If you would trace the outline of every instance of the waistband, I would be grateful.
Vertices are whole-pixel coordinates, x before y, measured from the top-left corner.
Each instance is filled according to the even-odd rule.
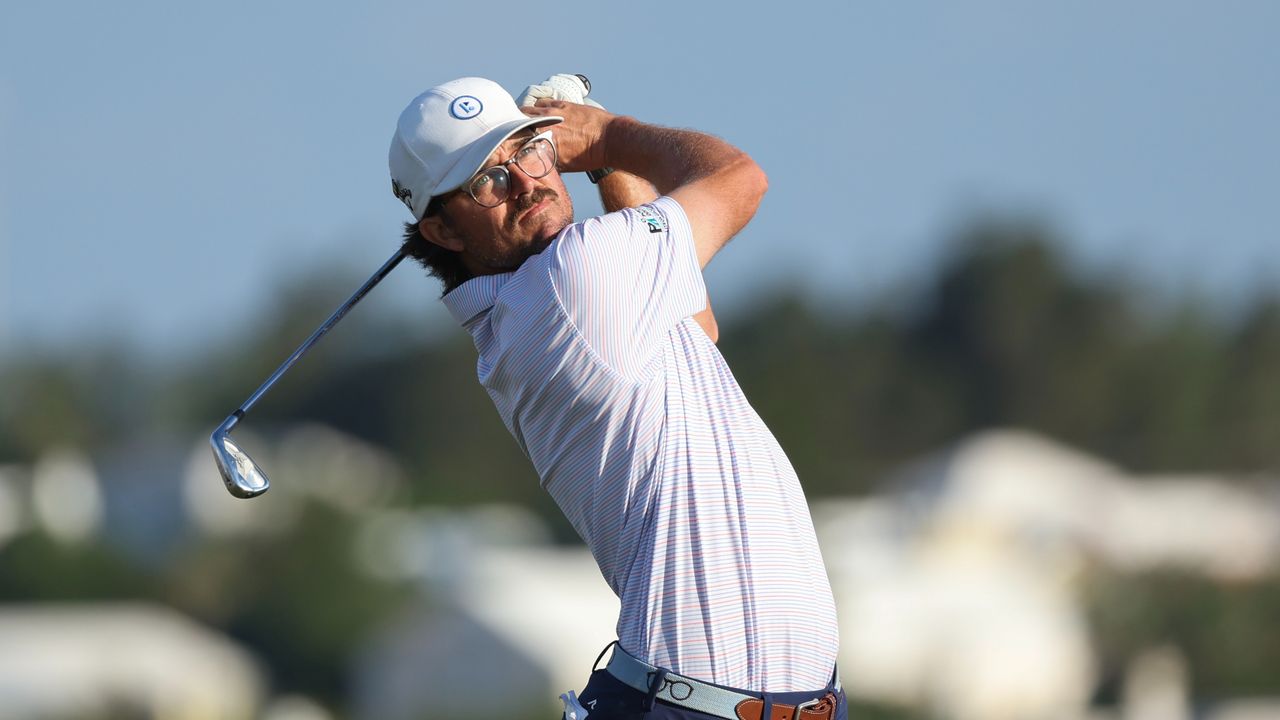
[[[748,693],[702,682],[652,665],[630,655],[615,642],[612,646],[613,652],[606,667],[607,672],[621,682],[649,696],[651,700],[655,698],[686,708],[716,716],[728,720],[739,720],[737,709],[741,703],[751,701],[759,702],[765,693]],[[829,687],[814,692],[831,691],[839,694],[841,689],[838,668],[834,668]]]

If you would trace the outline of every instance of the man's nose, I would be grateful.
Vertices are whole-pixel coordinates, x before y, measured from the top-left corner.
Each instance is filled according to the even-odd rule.
[[[538,181],[528,175],[523,169],[518,166],[513,164],[509,169],[512,195],[516,197],[535,190],[538,186]]]

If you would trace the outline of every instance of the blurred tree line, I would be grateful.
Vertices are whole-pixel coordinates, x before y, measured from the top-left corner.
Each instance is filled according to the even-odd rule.
[[[1193,298],[1158,306],[1121,276],[1085,277],[1066,262],[1052,233],[1035,223],[993,221],[974,224],[961,232],[935,276],[915,290],[895,293],[859,310],[817,305],[794,295],[769,298],[722,325],[721,348],[751,401],[777,435],[811,495],[865,493],[893,466],[977,430],[1000,425],[1034,429],[1140,472],[1170,470],[1245,473],[1280,469],[1280,444],[1273,442],[1280,423],[1280,301],[1260,297],[1233,319]],[[504,499],[529,502],[551,513],[531,470],[475,380],[473,345],[460,328],[429,342],[408,320],[371,323],[357,314],[308,355],[253,412],[252,425],[261,430],[302,418],[325,423],[390,449],[408,468],[420,501],[451,502]],[[177,368],[149,369],[123,351],[110,349],[64,357],[18,357],[0,371],[0,461],[31,461],[44,447],[69,444],[94,450],[149,433],[204,435],[270,373],[336,304],[335,284],[313,279],[284,290],[276,313],[242,338],[211,344],[208,354]]]

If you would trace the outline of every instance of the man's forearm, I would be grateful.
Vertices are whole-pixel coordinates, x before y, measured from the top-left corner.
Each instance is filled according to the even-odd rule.
[[[612,115],[602,110],[545,98],[523,112],[531,116],[558,116],[564,120],[556,129],[561,172],[585,171],[606,166],[627,171],[652,183],[660,194],[668,195],[679,202],[689,220],[700,265],[705,266],[714,255],[752,219],[769,185],[764,171],[745,153],[722,140],[703,133],[644,124],[630,117]]]
[[[722,170],[740,159],[751,162],[746,154],[724,141],[709,134],[645,124],[632,118],[618,116],[607,126],[603,139],[604,166],[624,169],[649,181],[660,194],[666,194],[677,188]]]

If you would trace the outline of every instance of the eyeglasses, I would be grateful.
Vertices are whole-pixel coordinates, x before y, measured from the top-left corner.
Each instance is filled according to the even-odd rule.
[[[521,146],[510,159],[482,170],[474,176],[466,186],[467,192],[481,206],[492,208],[500,205],[510,197],[511,180],[508,165],[514,164],[529,177],[535,179],[545,177],[556,167],[557,155],[551,132],[547,131],[534,136]]]

